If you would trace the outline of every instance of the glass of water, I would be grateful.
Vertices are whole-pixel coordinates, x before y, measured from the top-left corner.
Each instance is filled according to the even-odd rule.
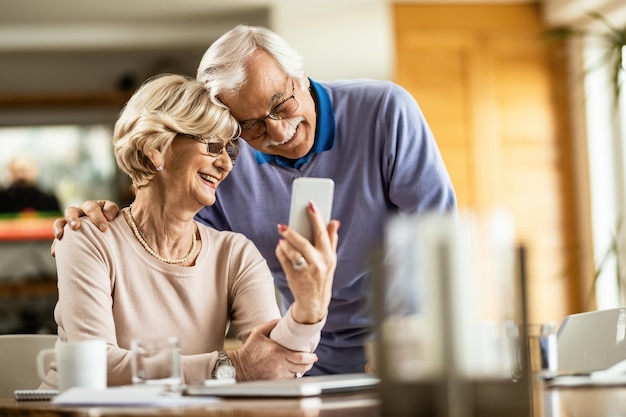
[[[558,371],[558,353],[556,323],[544,323],[540,324],[528,324],[528,342],[530,369],[533,375],[548,377],[556,375]]]
[[[131,358],[132,380],[133,384],[156,385],[171,387],[178,387],[181,383],[180,351],[178,338],[174,337],[159,338],[131,339]]]

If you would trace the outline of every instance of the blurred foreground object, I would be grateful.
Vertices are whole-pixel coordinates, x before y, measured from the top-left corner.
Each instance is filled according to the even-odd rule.
[[[479,218],[465,212],[458,216],[437,214],[395,217],[388,223],[384,250],[385,258],[380,260],[375,277],[377,288],[376,306],[378,338],[376,352],[377,370],[382,381],[382,407],[385,415],[404,416],[529,416],[531,407],[529,378],[518,369],[528,370],[525,337],[524,268],[516,275],[515,232],[513,222],[507,214],[499,212]],[[518,252],[523,264],[523,248]]]

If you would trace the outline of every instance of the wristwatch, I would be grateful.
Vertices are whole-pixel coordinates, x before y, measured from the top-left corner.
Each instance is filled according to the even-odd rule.
[[[235,379],[236,375],[236,370],[231,361],[227,355],[225,351],[219,351],[218,358],[212,373],[212,377],[215,379]]]

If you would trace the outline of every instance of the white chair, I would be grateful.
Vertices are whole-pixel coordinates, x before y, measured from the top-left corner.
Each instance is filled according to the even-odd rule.
[[[12,398],[14,390],[19,389],[37,389],[41,383],[36,368],[36,356],[40,350],[54,347],[57,339],[57,335],[47,334],[4,334],[0,336],[0,398]]]
[[[606,369],[626,359],[626,308],[616,308],[575,314],[566,317],[559,328],[557,335],[558,343],[558,369],[562,371],[589,372]]]

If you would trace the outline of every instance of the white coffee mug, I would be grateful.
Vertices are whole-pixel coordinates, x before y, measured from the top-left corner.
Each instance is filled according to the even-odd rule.
[[[67,342],[57,341],[54,349],[44,349],[37,354],[37,369],[39,376],[43,382],[58,389],[60,392],[73,387],[79,387],[99,389],[107,389],[107,367],[106,344],[105,340],[91,340],[73,341]],[[46,358],[54,354],[57,371],[57,381],[52,381],[47,377]]]

